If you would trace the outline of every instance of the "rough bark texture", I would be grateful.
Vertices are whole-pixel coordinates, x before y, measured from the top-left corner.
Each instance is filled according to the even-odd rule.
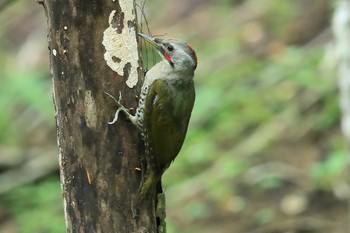
[[[141,82],[139,81],[136,87],[131,89],[124,83],[129,69],[125,69],[124,77],[119,76],[107,66],[104,57],[105,49],[102,44],[104,30],[108,27],[108,20],[111,11],[115,10],[116,30],[126,27],[135,27],[135,22],[131,22],[127,25],[123,25],[122,21],[124,14],[121,9],[119,1],[103,0],[98,1],[74,0],[61,1],[55,0],[43,0],[39,2],[45,7],[48,23],[48,36],[53,82],[54,103],[56,110],[56,117],[60,158],[60,167],[67,228],[67,232],[104,232],[108,233],[117,232],[157,232],[155,210],[144,207],[135,206],[140,182],[140,171],[134,168],[140,167],[140,157],[143,151],[141,138],[136,128],[122,115],[116,124],[108,126],[107,122],[113,118],[116,106],[113,100],[104,93],[105,91],[118,97],[120,90],[123,96],[123,105],[130,107],[136,107],[137,101],[135,97],[138,93]],[[138,73],[140,78],[142,73],[139,68]],[[136,217],[136,208],[140,208]]]

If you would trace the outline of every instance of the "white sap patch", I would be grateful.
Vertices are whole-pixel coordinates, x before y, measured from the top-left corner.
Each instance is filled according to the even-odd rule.
[[[133,1],[127,0],[120,0],[119,2],[121,10],[124,14],[123,22],[123,27],[121,33],[117,33],[117,27],[112,25],[112,21],[114,18],[116,13],[116,9],[112,11],[109,16],[109,26],[104,32],[102,44],[104,45],[106,51],[104,55],[104,58],[107,64],[113,71],[117,72],[119,76],[124,76],[124,69],[129,62],[130,66],[130,71],[128,79],[126,81],[127,86],[131,88],[137,84],[138,78],[137,68],[138,66],[138,56],[136,36],[135,27],[128,27],[128,22],[135,22],[136,17],[133,11]]]

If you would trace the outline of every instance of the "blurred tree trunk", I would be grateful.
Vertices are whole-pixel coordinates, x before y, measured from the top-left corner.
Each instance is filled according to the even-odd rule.
[[[334,36],[334,49],[336,61],[338,72],[338,77],[339,97],[341,112],[342,112],[341,127],[343,133],[347,141],[348,145],[350,145],[350,0],[337,0],[333,17],[332,24],[332,28]],[[348,194],[349,210],[349,221],[350,219],[350,194]],[[350,220],[348,224],[348,229],[350,229]],[[348,178],[348,184],[350,184],[350,177]],[[350,172],[348,168],[348,176],[349,176]],[[350,158],[350,153],[348,155]]]
[[[131,75],[132,64],[135,64],[135,58],[125,57],[125,55],[113,56],[112,60],[116,63],[120,63],[122,58],[129,59],[123,70],[124,76],[113,71],[110,65],[106,63],[104,56],[106,49],[103,44],[105,28],[112,27],[111,34],[115,33],[119,35],[125,30],[132,34],[136,41],[136,19],[125,22],[126,10],[135,14],[134,6],[124,0],[117,1],[105,0],[98,1],[74,0],[60,1],[38,0],[44,6],[48,23],[48,36],[53,84],[53,92],[56,115],[61,181],[64,201],[67,232],[102,232],[109,233],[116,232],[120,233],[129,232],[157,232],[155,210],[140,206],[135,206],[140,182],[140,171],[134,168],[140,167],[140,157],[143,151],[141,138],[137,130],[123,115],[115,125],[107,125],[108,121],[113,118],[116,106],[113,100],[104,93],[105,91],[118,97],[120,91],[123,96],[123,105],[130,107],[135,107],[137,103],[135,96],[138,92],[141,82],[137,82],[136,89],[127,84],[126,78]],[[127,42],[124,46],[133,51],[137,51],[137,46]],[[138,68],[135,76],[142,77],[142,71]],[[128,5],[129,9],[123,9],[122,5]],[[138,207],[138,215],[134,216]],[[137,55],[136,64],[139,64]]]

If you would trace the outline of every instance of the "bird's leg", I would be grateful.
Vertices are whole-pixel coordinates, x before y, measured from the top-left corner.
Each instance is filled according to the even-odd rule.
[[[120,112],[124,112],[128,118],[133,124],[137,125],[137,121],[136,117],[129,113],[128,109],[121,104],[122,97],[121,92],[119,92],[119,96],[118,100],[113,96],[110,94],[106,92],[104,93],[106,94],[112,98],[117,104],[118,108],[115,113],[114,119],[110,122],[107,123],[110,124],[115,124],[113,123],[117,122],[119,115]]]

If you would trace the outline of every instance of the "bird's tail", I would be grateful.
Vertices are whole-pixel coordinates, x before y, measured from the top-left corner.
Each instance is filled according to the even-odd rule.
[[[142,182],[140,187],[139,196],[139,204],[141,205],[149,203],[149,204],[153,202],[154,198],[154,196],[156,193],[156,189],[158,184],[159,184],[161,176],[158,175],[152,171],[153,172],[151,172],[145,176],[145,178]]]

